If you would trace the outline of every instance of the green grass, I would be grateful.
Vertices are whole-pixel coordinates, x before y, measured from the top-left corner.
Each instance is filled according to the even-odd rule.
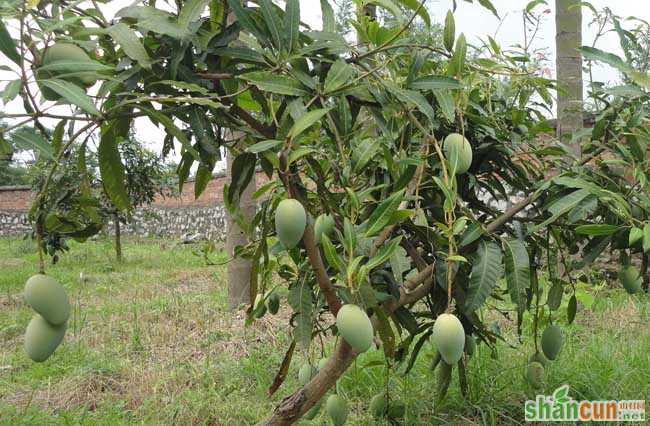
[[[243,315],[228,312],[226,298],[225,266],[207,266],[192,252],[197,247],[173,244],[162,240],[128,240],[124,247],[125,263],[114,263],[111,241],[99,240],[76,245],[47,271],[65,286],[75,307],[65,342],[47,362],[38,365],[27,359],[22,347],[22,334],[33,312],[22,301],[21,293],[25,280],[36,271],[36,255],[30,241],[0,239],[0,425],[38,425],[205,424],[236,425],[253,424],[265,417],[279,400],[297,387],[296,372],[306,354],[297,352],[287,380],[269,401],[266,392],[288,346],[287,325],[290,314],[285,305],[276,317],[268,316],[245,328]],[[571,387],[571,396],[577,399],[650,399],[650,300],[646,295],[631,298],[621,290],[601,287],[584,290],[575,324],[565,327],[567,340],[560,357],[547,368],[546,393],[567,382]],[[489,314],[490,320],[498,320],[508,343],[499,343],[496,360],[485,345],[479,345],[477,353],[469,360],[467,371],[470,393],[466,400],[460,396],[456,374],[444,403],[435,405],[436,380],[429,370],[433,349],[427,343],[410,375],[391,373],[388,384],[392,397],[398,396],[408,405],[404,424],[523,424],[523,402],[535,394],[521,379],[525,362],[532,350],[530,343],[518,344],[514,323]],[[362,355],[338,384],[338,391],[351,405],[350,425],[375,425],[366,410],[369,399],[386,385],[386,370],[378,362],[382,357],[379,349]],[[327,424],[324,414],[305,424]],[[223,262],[227,257],[221,252],[214,258]],[[78,277],[82,271],[87,279],[83,284]],[[531,325],[527,319],[523,328],[528,331]]]

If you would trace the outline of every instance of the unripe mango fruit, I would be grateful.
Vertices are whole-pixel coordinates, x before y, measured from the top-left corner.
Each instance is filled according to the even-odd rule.
[[[322,235],[326,235],[330,236],[334,228],[335,223],[333,217],[328,214],[322,214],[317,217],[315,222],[314,227],[315,240],[316,244],[320,244],[321,239]]]
[[[637,268],[632,265],[623,266],[619,272],[619,279],[622,285],[628,294],[634,294],[639,292],[642,288],[642,282],[643,280]]]
[[[549,361],[542,352],[536,351],[529,359],[529,363],[536,362],[540,363],[541,364],[542,364],[545,368]]]
[[[381,418],[387,415],[388,408],[387,395],[383,392],[376,395],[371,399],[370,403],[369,408],[371,415],[375,418]]]
[[[74,62],[91,62],[92,60],[84,50],[76,45],[68,43],[57,43],[44,50],[42,58],[42,65],[44,66],[65,62],[70,63],[70,70],[44,70],[38,69],[36,73],[37,80],[46,79],[58,78],[72,83],[83,88],[89,87],[95,84],[97,80],[97,73],[93,72],[78,72],[74,67]],[[45,99],[55,101],[61,98],[59,94],[45,86],[41,86],[41,91]],[[74,76],[68,74],[74,73]]]
[[[346,304],[341,307],[337,314],[336,322],[339,333],[348,344],[357,352],[365,352],[372,345],[373,339],[373,328],[370,320],[367,315],[359,306],[352,304]]]
[[[455,365],[461,359],[465,343],[465,333],[461,323],[455,315],[443,313],[437,317],[432,330],[432,339],[438,351],[446,363],[450,365]]]
[[[275,228],[279,239],[286,249],[290,249],[296,246],[301,240],[305,230],[307,218],[305,210],[301,203],[294,199],[284,199],[278,205],[275,215]]]
[[[52,325],[41,316],[36,314],[29,323],[26,330],[24,345],[27,354],[34,362],[43,362],[51,356],[62,341],[67,327],[67,322],[60,325]]]
[[[348,407],[346,401],[342,398],[334,394],[329,397],[326,402],[326,410],[331,419],[334,426],[342,426],[345,424],[348,414]]]
[[[557,357],[562,347],[564,337],[562,330],[559,326],[555,325],[548,325],[542,334],[541,343],[542,349],[545,356],[550,360],[555,360]]]
[[[445,138],[443,145],[446,158],[452,170],[455,170],[455,174],[462,174],[468,171],[472,163],[473,155],[471,146],[468,140],[460,134],[456,133],[452,133]]]
[[[41,274],[37,274],[29,278],[25,284],[24,293],[25,301],[39,314],[52,325],[59,325],[64,323],[68,320],[71,309],[67,294],[64,289],[53,277]]]
[[[262,294],[258,294],[256,297],[254,304],[254,317],[258,319],[262,318],[266,313],[267,312],[267,308],[264,302]]]
[[[314,366],[313,366],[308,363],[304,363],[299,370],[298,375],[298,380],[301,386],[305,385],[318,373],[318,369]]]
[[[526,368],[525,378],[530,385],[535,389],[539,389],[543,387],[544,379],[545,372],[544,367],[541,363],[534,361],[528,364]]]

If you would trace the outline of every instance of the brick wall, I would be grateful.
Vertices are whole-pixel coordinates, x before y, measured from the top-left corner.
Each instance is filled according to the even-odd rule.
[[[189,181],[184,185],[182,194],[175,196],[158,196],[152,205],[134,212],[134,221],[125,227],[125,233],[146,236],[172,236],[195,235],[200,237],[220,240],[225,237],[225,212],[223,206],[223,186],[227,181],[224,174],[217,174],[208,184],[201,196],[196,200],[194,196],[194,181]],[[0,187],[0,236],[7,235],[23,235],[31,229],[26,213],[30,207],[34,194],[29,187]],[[268,181],[267,177],[259,171],[256,175],[256,182],[259,187]],[[113,227],[109,222],[107,229],[110,233]]]

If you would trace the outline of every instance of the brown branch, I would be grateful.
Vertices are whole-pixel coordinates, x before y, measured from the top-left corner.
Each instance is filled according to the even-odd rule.
[[[196,75],[204,79],[208,80],[212,80],[216,81],[221,80],[229,80],[234,78],[234,75],[229,73],[197,73]]]
[[[426,268],[427,265],[425,260],[421,256],[417,250],[411,243],[408,239],[401,239],[400,245],[404,248],[408,255],[413,261],[419,272]]]
[[[271,139],[275,137],[275,131],[273,127],[267,126],[260,122],[258,120],[245,110],[238,106],[233,104],[230,108],[229,111],[237,116],[249,125],[254,129],[265,137]]]
[[[258,424],[258,426],[270,426],[289,425],[295,422],[319,401],[344,373],[358,355],[344,340],[340,339],[327,363],[309,383],[292,394],[284,398],[276,408],[271,416]],[[400,307],[409,304],[414,303],[423,298],[428,294],[433,283],[433,265],[429,265],[426,269],[431,272],[423,277],[422,284],[410,293],[406,293],[404,289],[400,289],[400,301],[393,300],[382,305],[384,309],[391,312]],[[373,327],[377,327],[376,317],[373,317]],[[412,281],[416,281],[415,277]]]

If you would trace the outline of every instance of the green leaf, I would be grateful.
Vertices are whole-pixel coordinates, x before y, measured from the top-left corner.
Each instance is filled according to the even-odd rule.
[[[567,321],[569,325],[572,324],[575,318],[577,310],[577,301],[576,296],[574,293],[569,300],[567,308]]]
[[[234,158],[231,168],[231,181],[229,186],[228,199],[228,203],[233,206],[238,206],[241,195],[251,181],[254,175],[256,163],[256,155],[249,153],[243,153]]]
[[[200,18],[208,3],[208,0],[188,0],[184,2],[184,3],[179,15],[178,20],[178,24],[183,30],[188,30],[190,24],[196,21]]]
[[[443,35],[443,39],[444,45],[448,52],[452,52],[453,50],[455,38],[455,22],[453,12],[449,10],[446,16],[444,30]]]
[[[22,82],[19,78],[18,80],[13,80],[8,83],[5,87],[1,95],[4,104],[6,104],[12,100],[16,98],[22,87]]]
[[[454,78],[446,76],[436,75],[427,76],[421,77],[415,80],[410,84],[410,88],[418,90],[428,90],[451,89],[462,89],[462,85],[459,81]]]
[[[278,15],[274,9],[274,6],[271,0],[260,0],[259,4],[264,20],[274,42],[276,49],[283,49],[281,33],[282,29],[282,24]]]
[[[610,235],[616,232],[620,228],[616,225],[600,224],[590,224],[588,225],[581,225],[576,228],[576,233],[582,235],[599,236],[606,235]]]
[[[349,83],[354,75],[354,69],[342,59],[338,59],[331,67],[324,82],[324,93],[327,94],[331,93]]]
[[[502,244],[505,255],[505,265],[506,279],[510,296],[513,303],[518,306],[520,312],[525,309],[526,301],[526,290],[530,285],[530,265],[528,253],[525,245],[522,240],[514,239],[502,239]]]
[[[55,156],[58,154],[61,148],[66,124],[67,124],[67,120],[61,120],[56,126],[52,136],[52,145]],[[85,144],[83,149],[85,153]]]
[[[500,19],[500,17],[496,9],[490,0],[478,0],[478,3],[489,10],[499,19]]]
[[[213,168],[208,165],[202,163],[199,166],[196,173],[194,184],[194,193],[195,199],[198,199],[205,189],[207,185],[212,179],[212,172]]]
[[[454,100],[452,96],[448,91],[444,90],[434,90],[433,92],[443,113],[443,114],[447,120],[453,123],[455,120],[455,105]]]
[[[4,55],[15,63],[20,65],[21,59],[18,50],[14,41],[11,37],[3,21],[0,18],[0,50]]]
[[[294,79],[285,76],[274,74],[268,71],[258,71],[240,75],[240,78],[250,82],[256,86],[261,90],[284,95],[297,96],[303,96],[309,94],[302,86],[299,82]]]
[[[633,70],[631,66],[618,56],[614,54],[602,51],[602,50],[589,46],[583,46],[577,49],[582,53],[585,60],[593,60],[602,62],[607,64],[624,72],[628,72]]]
[[[324,108],[322,109],[314,110],[310,111],[303,115],[295,122],[291,128],[288,133],[288,137],[293,139],[299,135],[304,131],[320,120],[323,116],[329,112],[331,108]]]
[[[289,52],[298,47],[300,16],[300,5],[299,0],[287,0],[283,25],[287,43],[288,49]]]
[[[288,301],[294,312],[297,314],[294,319],[295,321],[294,336],[295,340],[305,348],[309,347],[311,341],[313,324],[313,290],[304,279],[290,287],[288,297]]]
[[[480,308],[491,294],[498,280],[503,274],[502,260],[503,256],[500,248],[496,243],[487,241],[481,241],[477,250],[475,259],[473,263],[465,304],[465,312],[470,313]]]
[[[115,207],[119,210],[123,211],[128,209],[130,205],[130,200],[125,185],[125,169],[118,150],[118,144],[121,138],[116,135],[116,123],[113,122],[102,127],[100,142],[98,148],[98,157],[100,173],[104,190]]]
[[[33,150],[39,153],[39,156],[49,160],[54,160],[54,154],[52,146],[33,128],[29,127],[20,127],[11,135],[16,147],[26,150]]]
[[[327,0],[320,0],[321,9],[322,15],[322,28],[324,32],[329,32],[333,33],[336,32],[336,22],[334,12],[332,7]]]
[[[266,64],[266,62],[263,55],[256,51],[252,49],[245,47],[224,47],[215,49],[214,53],[220,56],[225,56],[233,59],[237,59],[243,62],[247,62],[259,64]]]
[[[86,60],[82,61],[66,60],[61,60],[45,65],[43,65],[37,69],[41,72],[46,71],[51,72],[55,72],[59,74],[63,74],[67,77],[72,77],[79,73],[98,72],[98,73],[103,72],[105,73],[112,72],[116,69],[111,66],[105,65],[95,61],[90,61]]]
[[[528,232],[530,234],[534,233],[552,223],[556,221],[558,218],[567,213],[580,203],[585,198],[590,195],[590,191],[587,189],[580,189],[569,194],[554,202],[546,209],[552,213],[552,216],[541,223],[531,228]]]
[[[379,204],[372,213],[367,221],[367,229],[365,235],[367,237],[373,236],[380,232],[389,222],[393,214],[398,208],[403,199],[405,194],[405,190],[397,192],[386,199]]]
[[[564,291],[562,281],[556,280],[548,291],[547,300],[546,304],[552,312],[556,310],[560,307]]]
[[[228,4],[230,5],[230,9],[234,12],[238,22],[242,28],[250,32],[254,36],[262,43],[266,42],[267,38],[260,29],[255,22],[248,11],[242,5],[241,0],[228,0]]]
[[[462,74],[463,72],[467,51],[467,45],[465,35],[461,33],[456,42],[454,53],[452,57],[449,62],[449,67],[450,75],[454,75],[457,76]]]
[[[167,133],[175,137],[183,146],[184,150],[194,157],[195,161],[200,161],[199,153],[192,147],[191,143],[183,131],[176,126],[172,118],[162,112],[159,111],[152,108],[145,108],[140,106],[139,108],[148,115],[154,124],[161,123],[165,128]]]
[[[134,31],[126,25],[122,23],[119,23],[107,28],[107,32],[123,49],[127,56],[136,61],[144,68],[149,69],[151,68],[152,62],[140,40]]]
[[[325,233],[321,237],[321,242],[323,249],[324,254],[328,264],[334,268],[340,273],[344,272],[347,269],[343,260],[332,243],[329,237]]]
[[[643,238],[643,230],[635,227],[630,230],[629,237],[629,246],[633,246],[634,245]]]
[[[642,244],[644,253],[650,253],[650,224],[646,224],[643,229],[643,242]]]
[[[384,84],[391,93],[402,102],[409,104],[415,105],[428,119],[431,122],[435,121],[435,113],[433,109],[426,99],[421,93],[414,91],[400,88],[393,83],[384,80]]]
[[[264,140],[248,147],[246,149],[247,152],[255,154],[269,150],[281,145],[285,141],[279,140]]]
[[[91,98],[78,86],[73,83],[64,80],[56,79],[48,79],[46,80],[38,80],[41,84],[55,92],[70,103],[75,105],[92,115],[101,116],[100,111],[95,106]]]
[[[426,5],[422,5],[420,0],[396,0],[410,10],[417,11],[417,15],[421,17],[424,22],[427,26],[431,26],[431,21]]]
[[[399,245],[403,236],[397,236],[399,237],[392,239],[389,244],[385,244],[381,247],[373,258],[371,258],[365,266],[369,271],[378,266],[388,261]]]

